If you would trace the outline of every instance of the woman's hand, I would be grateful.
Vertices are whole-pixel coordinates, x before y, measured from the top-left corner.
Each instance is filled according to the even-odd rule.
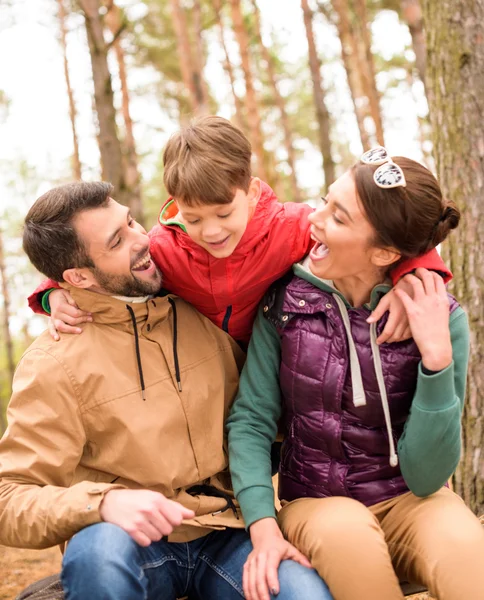
[[[306,557],[287,541],[284,538],[275,519],[271,518],[264,518],[250,525],[250,535],[253,546],[253,550],[248,557],[243,569],[243,586],[245,598],[249,600],[270,600],[270,594],[275,595],[279,593],[278,567],[282,560],[291,559],[310,569],[311,565]]]
[[[416,271],[416,276],[410,274],[402,278],[413,286],[413,300],[403,289],[395,289],[395,292],[402,301],[406,310],[413,339],[417,345],[422,356],[422,365],[430,371],[439,371],[449,366],[452,361],[452,349],[449,325],[449,302],[445,286],[441,276],[434,272],[419,267]]]
[[[399,280],[395,287],[386,294],[380,301],[375,309],[367,320],[369,324],[377,321],[383,316],[386,311],[389,311],[389,315],[383,331],[376,340],[378,344],[398,342],[406,340],[412,337],[407,314],[403,303],[400,297],[396,294],[396,290],[400,289],[406,292],[408,295],[413,296],[413,286],[404,278]]]
[[[49,294],[49,302],[51,310],[51,316],[48,327],[50,334],[55,341],[60,340],[58,332],[67,333],[82,333],[82,329],[78,325],[82,323],[92,321],[92,315],[79,309],[77,305],[68,291],[63,289],[56,289]]]

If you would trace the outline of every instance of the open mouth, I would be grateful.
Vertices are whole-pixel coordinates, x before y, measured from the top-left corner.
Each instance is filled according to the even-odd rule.
[[[326,245],[321,242],[317,242],[313,247],[310,253],[310,258],[313,260],[321,260],[325,258],[329,253],[329,249]]]
[[[139,272],[148,270],[151,267],[152,263],[151,257],[149,253],[146,255],[141,259],[136,262],[131,268],[132,272],[133,271]]]

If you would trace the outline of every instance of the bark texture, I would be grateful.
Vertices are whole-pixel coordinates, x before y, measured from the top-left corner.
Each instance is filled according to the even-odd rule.
[[[256,0],[252,0],[252,5],[254,13],[255,29],[257,38],[267,70],[269,80],[275,103],[279,110],[284,137],[284,145],[287,156],[287,162],[290,169],[290,179],[292,198],[280,199],[281,201],[290,200],[297,202],[302,202],[301,192],[298,186],[295,167],[296,158],[293,143],[293,133],[289,121],[284,99],[281,94],[278,87],[278,80],[273,59],[269,50],[265,45],[263,41],[261,32],[260,13],[257,5]]]
[[[455,201],[462,212],[461,224],[444,245],[445,256],[454,274],[451,290],[462,304],[468,314],[471,331],[471,345],[467,395],[463,418],[463,457],[454,478],[454,489],[476,513],[484,513],[484,376],[484,306],[483,298],[484,278],[484,214],[482,209],[484,194],[484,51],[484,0],[424,0],[423,9],[426,26],[427,56],[426,79],[438,176],[445,196]]]
[[[424,31],[422,10],[420,0],[401,0],[401,10],[403,19],[408,25],[412,40],[412,46],[416,57],[415,64],[420,78],[425,86],[426,52],[426,44]]]
[[[313,86],[313,93],[317,119],[319,130],[319,142],[322,155],[326,190],[335,179],[335,165],[332,154],[332,146],[330,134],[330,123],[329,114],[325,102],[325,92],[321,72],[321,62],[318,56],[315,43],[313,28],[313,14],[308,4],[308,0],[301,0],[301,4],[306,32],[308,46],[309,62]]]
[[[248,132],[243,104],[240,98],[235,91],[235,76],[233,67],[230,58],[225,37],[225,33],[222,12],[221,0],[214,0],[212,1],[218,27],[220,43],[224,52],[225,59],[224,62],[224,68],[229,78],[234,101],[235,115],[235,121],[238,127],[246,133]]]
[[[64,0],[58,0],[58,13],[60,29],[60,38],[63,56],[64,74],[66,85],[69,104],[69,114],[71,125],[73,143],[72,166],[73,178],[76,180],[82,180],[82,171],[79,153],[79,147],[76,126],[76,118],[77,114],[72,87],[71,86],[67,53],[67,39],[66,16],[66,12],[64,4]]]
[[[122,141],[123,159],[123,165],[125,176],[125,182],[130,198],[129,204],[133,215],[137,221],[144,225],[144,218],[141,188],[141,179],[138,164],[138,160],[133,129],[133,124],[130,112],[130,96],[128,84],[125,56],[120,37],[125,27],[125,21],[122,12],[113,0],[109,0],[106,4],[108,11],[105,18],[106,23],[113,36],[112,46],[115,52],[121,88],[122,102],[122,112],[125,129],[125,135]]]
[[[230,0],[234,30],[235,35],[239,49],[241,60],[241,64],[244,75],[246,95],[247,118],[250,135],[250,139],[257,162],[255,174],[265,180],[267,180],[267,166],[263,142],[263,137],[259,107],[253,80],[252,70],[250,62],[249,45],[250,45],[249,38],[244,22],[240,0]]]
[[[191,46],[190,37],[185,12],[179,1],[180,0],[170,0],[174,29],[176,34],[178,54],[183,81],[188,92],[189,98],[193,113],[198,116],[208,114],[208,99],[206,93],[206,88],[203,83],[203,77],[201,69],[201,64],[198,57],[194,57]]]
[[[98,137],[101,159],[102,179],[114,184],[116,200],[130,207],[130,195],[126,185],[121,146],[116,125],[116,116],[111,78],[108,66],[107,56],[108,50],[104,35],[104,25],[100,10],[100,0],[78,0],[78,3],[84,14],[94,82],[94,97],[98,123]]]

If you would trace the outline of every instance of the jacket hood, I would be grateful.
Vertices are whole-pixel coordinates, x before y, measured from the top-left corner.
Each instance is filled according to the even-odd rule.
[[[267,234],[272,220],[277,213],[278,205],[278,201],[273,189],[266,183],[260,180],[261,188],[260,197],[251,220],[249,222],[242,238],[234,251],[233,255],[241,254],[244,255],[253,249]],[[160,225],[167,227],[175,232],[179,244],[186,248],[199,249],[205,251],[188,236],[185,226],[175,218],[178,212],[174,199],[171,196],[162,207],[159,216],[159,221]]]

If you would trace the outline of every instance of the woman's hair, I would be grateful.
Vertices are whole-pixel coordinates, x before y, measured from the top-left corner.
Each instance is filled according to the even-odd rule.
[[[352,171],[358,196],[362,204],[366,217],[377,233],[373,244],[379,247],[393,247],[401,253],[402,259],[416,257],[424,254],[445,240],[450,231],[458,226],[460,218],[460,212],[452,201],[444,200],[437,180],[427,168],[415,161],[404,157],[393,157],[392,159],[403,171],[406,181],[406,187],[399,187],[383,189],[377,186],[372,176],[378,167],[359,162],[352,167]]]

